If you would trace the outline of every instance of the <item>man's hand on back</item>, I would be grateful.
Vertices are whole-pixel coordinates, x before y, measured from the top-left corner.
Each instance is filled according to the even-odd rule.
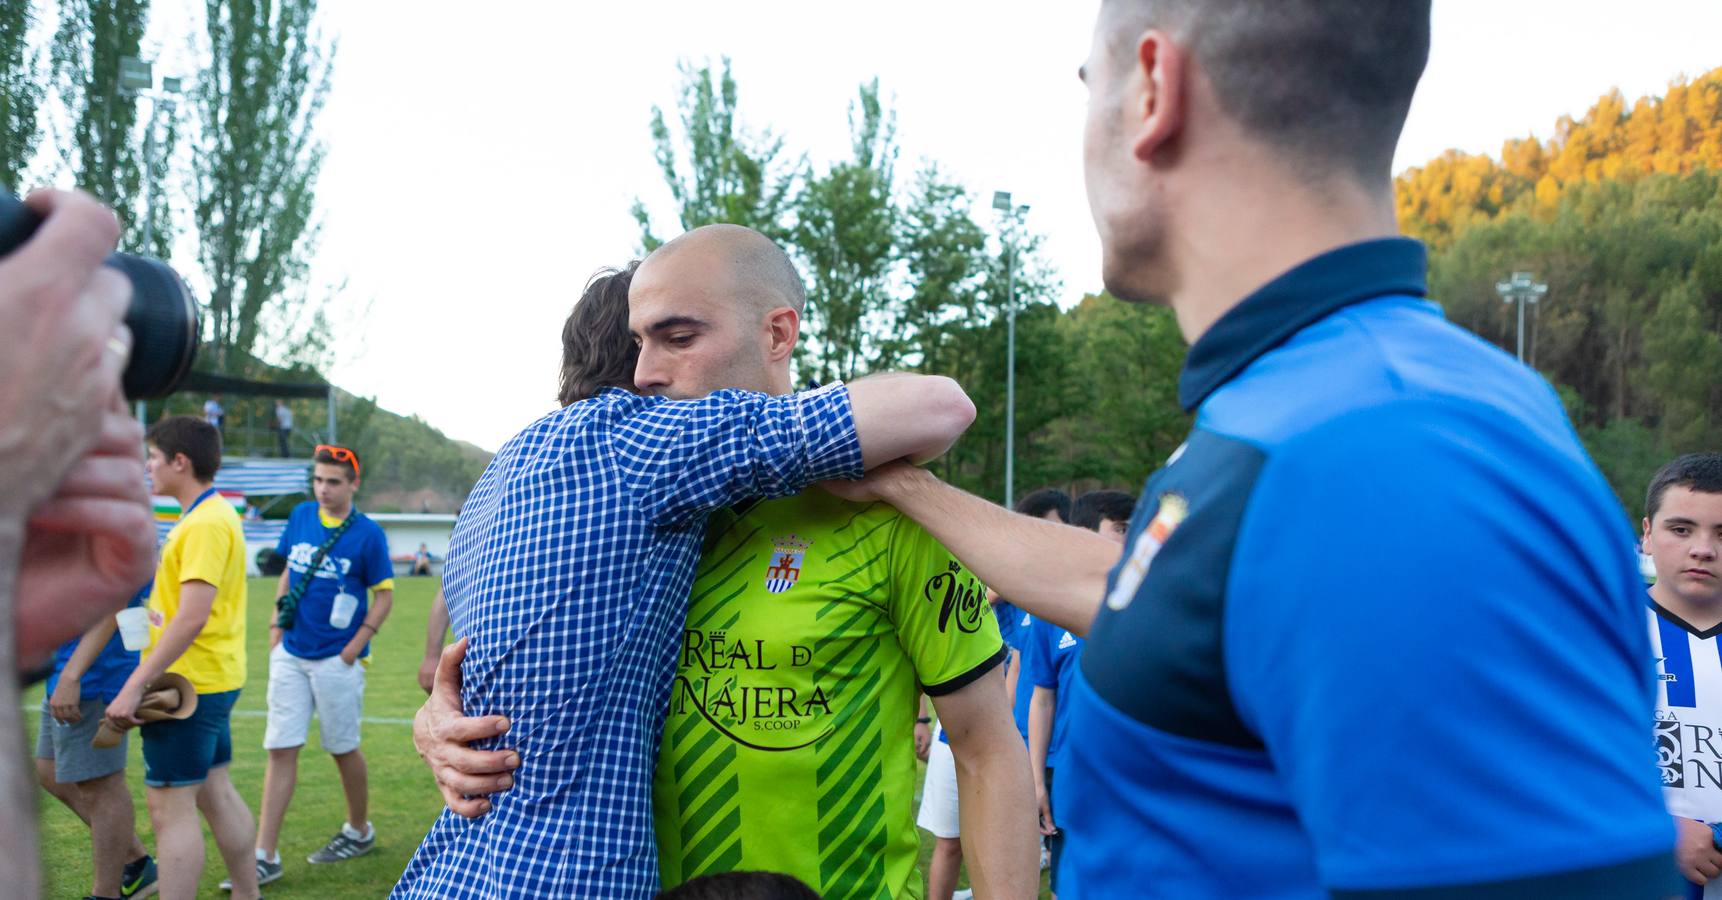
[[[505,733],[510,725],[502,716],[464,717],[460,699],[461,681],[460,668],[468,642],[463,638],[444,650],[438,665],[430,697],[415,716],[413,734],[415,749],[430,768],[448,807],[461,816],[476,818],[488,812],[491,806],[485,795],[509,789],[513,784],[512,771],[520,766],[519,754],[511,750],[481,751],[471,749],[468,744]]]

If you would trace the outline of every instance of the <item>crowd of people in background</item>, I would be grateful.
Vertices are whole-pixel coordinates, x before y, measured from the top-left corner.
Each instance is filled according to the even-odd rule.
[[[58,648],[48,682],[37,746],[38,781],[90,827],[93,898],[196,896],[205,856],[202,827],[206,822],[228,870],[220,888],[240,898],[260,897],[259,886],[282,878],[287,870],[276,848],[296,782],[298,756],[315,715],[323,748],[333,756],[346,798],[345,818],[332,838],[305,861],[311,864],[339,863],[370,852],[377,838],[368,817],[367,765],[359,747],[369,644],[392,610],[392,564],[383,530],[354,506],[362,465],[351,449],[327,444],[315,449],[309,499],[294,509],[275,550],[288,561],[278,581],[269,642],[268,714],[263,746],[268,755],[258,822],[232,782],[231,711],[247,679],[245,545],[238,514],[212,485],[222,457],[219,427],[206,419],[175,415],[155,423],[146,434],[148,476],[154,492],[177,500],[183,512],[165,539],[156,572],[118,617],[101,617],[87,632]],[[129,732],[136,725],[143,745],[144,783],[157,853],[149,855],[136,833],[133,803],[125,779]],[[118,619],[130,616],[138,633],[126,636]]]

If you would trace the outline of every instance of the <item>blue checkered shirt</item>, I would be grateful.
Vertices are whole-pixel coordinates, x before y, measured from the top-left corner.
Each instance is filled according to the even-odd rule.
[[[479,746],[516,748],[523,759],[513,788],[493,797],[493,811],[473,821],[443,810],[391,895],[396,898],[650,898],[658,888],[658,871],[652,821],[652,779],[690,587],[708,512],[749,498],[787,496],[818,480],[861,475],[861,455],[846,388],[839,384],[783,398],[728,390],[693,401],[666,401],[613,390],[553,413],[509,441],[492,461],[464,506],[450,545],[444,587],[455,632],[470,639],[461,698],[467,715],[506,715],[513,725],[504,739]]]

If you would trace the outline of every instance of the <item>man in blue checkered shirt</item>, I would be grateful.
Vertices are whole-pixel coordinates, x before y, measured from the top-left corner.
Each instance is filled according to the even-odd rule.
[[[726,389],[693,401],[646,397],[612,389],[540,419],[501,448],[467,501],[451,543],[444,585],[454,629],[467,639],[460,704],[490,731],[480,750],[496,747],[497,723],[506,719],[510,746],[518,750],[518,769],[489,787],[511,786],[482,819],[463,818],[489,802],[452,796],[395,889],[394,897],[651,897],[658,879],[651,815],[652,773],[692,576],[708,512],[749,498],[787,496],[818,480],[858,477],[864,469],[900,458],[926,460],[943,452],[972,420],[974,409],[955,382],[935,377],[888,374],[787,397]],[[643,262],[632,280],[636,291],[708,254],[723,254],[744,292],[771,305],[787,258],[763,236],[739,230],[669,243]],[[693,354],[721,347],[732,354],[789,352],[796,332],[767,327],[758,334],[723,334],[737,322],[680,319],[648,323],[652,335]],[[580,301],[602,303],[602,283]]]

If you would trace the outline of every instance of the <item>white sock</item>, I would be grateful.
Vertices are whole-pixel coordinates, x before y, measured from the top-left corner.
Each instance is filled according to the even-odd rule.
[[[364,832],[361,832],[354,828],[348,823],[344,822],[342,828],[342,832],[348,837],[353,840],[360,841],[369,840],[374,838],[374,829],[371,822],[367,820]]]
[[[259,861],[263,861],[272,864],[280,864],[280,856],[278,850],[273,855],[267,854],[262,849],[255,849],[255,858]]]

